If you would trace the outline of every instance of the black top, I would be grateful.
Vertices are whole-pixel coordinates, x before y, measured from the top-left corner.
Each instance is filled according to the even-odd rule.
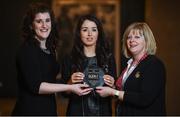
[[[112,115],[111,102],[111,97],[102,98],[94,91],[93,91],[89,94],[84,96],[80,96],[71,93],[69,96],[69,102],[66,115],[70,116],[74,115],[79,116],[85,116],[89,115],[93,116],[102,115]],[[62,77],[61,82],[63,83],[67,83],[73,73],[74,68],[71,57],[67,56],[68,57],[65,57],[61,65],[62,65],[62,71],[61,69]],[[108,68],[106,69],[109,69],[105,71],[105,70],[103,67],[104,72],[108,72],[105,74],[108,74],[115,78],[116,78],[116,68],[115,61],[113,56],[111,56],[107,64]],[[83,72],[86,68],[88,65],[89,61],[96,59],[96,57],[92,58],[87,58],[83,63],[83,67],[81,72]]]
[[[149,55],[142,61],[139,64],[130,75],[126,81],[124,85],[124,89],[125,93],[124,95],[124,99],[122,103],[118,105],[117,110],[118,110],[117,114],[120,115],[164,115],[166,114],[165,103],[165,88],[166,74],[164,65],[157,57],[153,55]]]
[[[16,104],[14,109],[12,115],[57,115],[56,109],[55,94],[38,94],[41,82],[45,82],[54,83],[56,82],[56,76],[58,72],[58,65],[56,62],[55,56],[51,54],[46,53],[43,51],[32,40],[28,40],[28,41],[24,43],[20,49],[20,50],[17,55],[17,64],[18,84],[18,95]]]

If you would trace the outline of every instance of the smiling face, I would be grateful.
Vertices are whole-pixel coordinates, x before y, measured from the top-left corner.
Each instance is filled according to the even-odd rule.
[[[85,20],[82,25],[81,28],[80,32],[81,38],[82,41],[85,46],[94,46],[95,48],[97,40],[98,36],[98,32],[97,25],[96,26],[95,22],[89,20]]]
[[[145,39],[142,33],[140,33],[140,30],[131,30],[127,38],[127,47],[129,51],[133,56],[137,56],[141,55],[145,53],[146,44]]]
[[[34,30],[36,34],[35,37],[39,39],[40,40],[42,40],[47,39],[47,38],[49,35],[51,31],[51,20],[50,16],[48,12],[43,12],[45,13],[40,13],[36,14],[33,22],[32,27]]]

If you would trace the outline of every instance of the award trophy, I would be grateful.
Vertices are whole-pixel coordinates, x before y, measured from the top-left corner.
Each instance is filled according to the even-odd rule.
[[[94,88],[98,86],[102,86],[104,84],[104,80],[103,77],[105,73],[104,72],[101,68],[95,65],[91,65],[87,67],[84,71],[85,76],[84,81],[86,83],[92,88]]]

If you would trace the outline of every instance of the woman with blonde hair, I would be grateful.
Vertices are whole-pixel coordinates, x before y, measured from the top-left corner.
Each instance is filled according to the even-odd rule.
[[[143,22],[138,22],[131,24],[125,31],[125,32],[123,36],[123,50],[125,57],[129,58],[129,60],[126,67],[122,72],[120,76],[116,82],[116,85],[117,89],[115,89],[107,87],[97,87],[96,90],[102,97],[105,97],[110,95],[117,96],[119,100],[118,99],[117,110],[117,115],[164,115],[166,114],[165,107],[165,85],[166,73],[164,65],[160,59],[155,56],[156,50],[156,43],[155,39],[151,30],[147,24]]]

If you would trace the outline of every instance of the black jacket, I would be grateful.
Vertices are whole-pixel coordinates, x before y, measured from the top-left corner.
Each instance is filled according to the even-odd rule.
[[[139,64],[130,75],[126,81],[124,85],[124,90],[125,92],[123,102],[119,103],[117,109],[117,114],[120,115],[164,115],[166,114],[165,103],[165,86],[166,76],[164,64],[155,56],[153,55],[149,55],[149,56],[139,63]]]
[[[95,115],[90,113],[87,108],[86,106],[88,102],[87,99],[90,95],[83,96],[79,96],[75,94],[71,94],[70,97],[67,111],[67,115],[71,115],[70,116],[74,115],[78,116],[89,115],[95,116],[96,114]],[[72,60],[70,56],[66,57],[65,57],[61,65],[62,65],[61,69],[62,77],[61,82],[63,83],[67,83],[69,79],[70,79],[73,72],[74,67],[73,66]],[[109,97],[103,98],[96,94],[99,100],[99,108],[100,108],[98,116],[99,115],[112,115],[111,97]],[[115,78],[117,77],[116,74],[116,67],[114,58],[113,56],[109,59],[108,64],[108,74]],[[84,65],[83,70],[85,69],[87,64],[84,60],[83,67]]]

